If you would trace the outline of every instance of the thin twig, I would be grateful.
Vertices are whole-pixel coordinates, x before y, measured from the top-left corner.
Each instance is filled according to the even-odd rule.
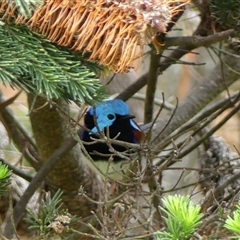
[[[216,33],[208,36],[203,37],[201,36],[192,36],[172,37],[166,37],[165,42],[165,47],[178,46],[193,45],[194,47],[195,48],[203,46],[207,47],[212,44],[225,40],[226,40],[230,37],[235,37],[239,36],[239,32],[233,29],[230,29],[225,31]]]
[[[151,124],[149,129],[144,140],[146,140],[143,142],[150,140],[151,138],[151,133],[155,123],[156,123],[157,120],[164,107],[165,103],[165,98],[164,93],[162,93],[163,103],[157,113],[152,123]]]
[[[70,139],[66,139],[63,143],[49,158],[42,166],[30,183],[29,185],[20,199],[14,207],[13,216],[16,227],[24,215],[24,214],[26,206],[28,202],[36,190],[41,184],[48,174],[54,167],[61,158],[76,145],[77,142],[71,138]],[[9,221],[5,229],[5,235],[7,236],[11,236],[13,231],[12,225]]]
[[[35,160],[36,159],[40,159],[40,157],[36,151],[37,148],[35,143],[32,138],[24,127],[15,117],[12,112],[7,106],[6,109],[5,107],[1,112],[3,118],[4,118],[6,125],[7,123],[8,128],[11,133],[12,138],[18,150],[22,152],[23,149],[28,148],[28,150],[24,156],[29,163],[37,170],[39,169],[39,164]],[[2,102],[2,94],[0,91],[0,102]],[[28,152],[29,152],[31,156],[28,155]],[[33,156],[34,156],[34,161],[33,159],[32,155]]]
[[[12,170],[13,173],[21,177],[27,181],[29,182],[31,181],[33,177],[25,172],[26,171],[23,171],[17,167],[11,164],[10,164],[5,160],[1,158],[0,157],[0,162],[2,162],[6,165],[7,165],[10,170]]]
[[[156,139],[160,137],[162,133],[163,133],[170,123],[174,116],[177,110],[178,106],[178,99],[176,99],[177,101],[176,106],[167,122],[163,128],[162,128],[160,132],[159,131],[157,136],[155,136],[155,138],[150,142],[152,143],[156,141]]]
[[[232,106],[239,101],[240,93],[238,92],[236,93],[229,97],[231,98],[224,99],[212,105],[208,106],[201,111],[192,118],[170,134],[170,135],[165,138],[163,143],[157,147],[162,149],[169,145],[172,139],[175,139],[187,132],[194,130],[192,136],[196,135],[202,128],[208,124],[220,114],[224,111]],[[197,129],[193,129],[196,125],[200,125]],[[205,120],[203,124],[202,125],[202,121],[206,118],[209,120]],[[208,117],[212,114],[213,114],[212,117]],[[181,143],[180,142],[177,146],[181,145]],[[217,112],[214,114],[212,113]]]
[[[154,104],[158,106],[163,107],[163,108],[168,110],[172,110],[176,107],[170,103],[166,102],[166,100],[162,100],[155,97],[154,100]],[[146,100],[146,96],[145,94],[137,93],[133,95],[132,98],[132,99],[136,99],[145,101]]]
[[[205,134],[197,141],[194,144],[184,151],[183,151],[179,154],[179,158],[181,158],[192,151],[192,150],[196,148],[208,138],[222,126],[235,114],[240,110],[240,104],[237,106],[228,114],[217,124]]]
[[[175,59],[175,62],[181,58],[183,56],[194,49],[198,47],[208,45],[211,43],[213,43],[224,40],[227,40],[229,36],[238,36],[239,33],[234,30],[230,29],[232,30],[228,30],[221,33],[214,34],[210,36],[197,38],[195,36],[183,38],[182,37],[166,38],[167,40],[165,43],[166,48],[168,46],[168,42],[169,40],[169,45],[173,44],[175,45],[178,41],[181,45],[170,54],[169,59],[162,60],[159,64],[159,74],[166,70],[169,66],[170,67],[173,63],[171,59]],[[143,87],[147,84],[148,78],[148,73],[144,74],[140,77],[132,84],[119,94],[119,95],[116,97],[126,101]],[[199,34],[195,33],[197,37],[197,35]]]

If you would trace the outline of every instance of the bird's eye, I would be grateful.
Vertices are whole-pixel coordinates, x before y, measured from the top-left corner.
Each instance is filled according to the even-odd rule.
[[[107,116],[109,120],[112,120],[116,117],[112,114],[108,114]]]

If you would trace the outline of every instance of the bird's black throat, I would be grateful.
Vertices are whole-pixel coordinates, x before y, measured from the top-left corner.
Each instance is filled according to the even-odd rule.
[[[136,143],[136,139],[134,134],[134,130],[131,124],[130,119],[123,116],[117,115],[115,120],[111,126],[109,126],[109,135],[111,139],[116,138],[114,137],[118,136],[117,139],[118,140],[130,143]],[[113,161],[119,161],[124,160],[119,156],[109,151],[109,146],[105,143],[96,142],[93,144],[84,144],[85,148],[92,158],[92,159],[96,161],[105,160],[107,161],[109,159],[110,155],[113,156]],[[85,129],[81,129],[80,133],[80,137],[83,142],[92,142],[94,141],[90,138],[100,139],[99,138],[96,134],[90,134],[88,133],[90,132]],[[88,113],[85,116],[85,127],[90,130],[94,128],[95,126],[94,120],[93,116]],[[126,147],[115,144],[112,144],[112,147],[118,152],[123,152],[128,150]],[[105,128],[104,131],[105,136],[107,136],[107,131]],[[101,155],[94,153],[92,152],[97,152],[101,154]],[[102,156],[105,155],[107,156]]]

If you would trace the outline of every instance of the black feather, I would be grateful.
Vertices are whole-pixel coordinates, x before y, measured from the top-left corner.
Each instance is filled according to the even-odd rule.
[[[112,125],[109,128],[109,134],[111,139],[115,137],[119,134],[119,135],[116,140],[120,140],[126,142],[133,143],[137,143],[134,131],[135,130],[132,126],[130,122],[131,119],[126,117],[127,116],[123,116],[116,114],[116,118]],[[94,151],[103,154],[109,154],[113,155],[114,162],[115,161],[119,161],[123,160],[123,159],[109,151],[109,147],[107,144],[103,143],[96,142],[96,143],[90,145],[86,144],[84,145],[87,151],[95,161],[104,160],[108,161],[109,157],[110,156],[102,156],[95,154],[93,154]],[[90,138],[95,138],[99,139],[99,137],[95,134],[88,134],[90,133],[86,129],[82,129],[80,133],[80,138],[85,142],[90,142],[94,141]],[[86,128],[91,130],[95,127],[94,120],[93,116],[88,113],[86,113],[84,120]],[[113,144],[112,143],[113,148],[117,151],[119,152],[123,152],[127,150],[129,150],[124,147],[119,145]],[[107,131],[105,127],[104,131],[105,135],[107,135]]]

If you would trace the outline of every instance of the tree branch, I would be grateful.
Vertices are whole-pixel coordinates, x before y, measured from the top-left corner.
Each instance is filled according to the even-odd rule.
[[[207,47],[212,44],[225,40],[226,40],[230,37],[235,37],[239,36],[239,32],[233,29],[230,29],[225,31],[210,35],[205,37],[199,36],[192,36],[172,37],[166,37],[165,39],[165,43],[164,47],[167,48],[173,46],[178,46],[191,45],[195,48],[203,46]]]
[[[219,41],[226,40],[230,37],[238,36],[239,34],[238,32],[232,29],[223,32],[214,34],[206,37],[195,36],[197,33],[193,36],[189,37],[166,37],[165,45],[164,48],[168,48],[167,47],[180,45],[178,48],[173,51],[167,59],[162,60],[159,64],[159,70],[158,74],[160,74],[173,64],[175,63],[183,56],[194,49],[201,46],[208,46],[213,43],[215,43]],[[149,73],[145,73],[132,84],[119,94],[117,97],[126,101],[143,87],[147,84],[148,78]]]
[[[13,141],[17,148],[23,155],[30,164],[37,170],[39,169],[39,163],[35,159],[39,160],[40,158],[36,150],[36,148],[35,144],[31,144],[33,143],[30,136],[29,137],[28,132],[20,123],[15,117],[12,112],[10,108],[6,107],[5,108],[1,110],[1,114],[6,124],[11,135]],[[2,92],[0,92],[0,103],[4,101],[3,98]]]
[[[5,160],[1,158],[0,157],[0,162],[1,162],[6,165],[7,165],[10,170],[12,170],[13,173],[21,177],[27,181],[29,181],[29,182],[34,178],[29,174],[28,174],[24,171],[17,167],[11,164],[10,164]]]
[[[182,151],[181,152],[178,156],[179,160],[195,149],[212,135],[221,127],[235,114],[240,110],[240,104],[237,105],[237,106],[232,109],[230,113],[229,113],[215,126],[209,130],[199,139],[194,144]]]
[[[150,66],[149,70],[147,86],[145,103],[144,114],[144,123],[147,123],[152,121],[154,109],[154,100],[157,83],[158,77],[158,67],[161,55],[156,54],[156,52],[152,50],[151,52],[150,59]]]
[[[230,54],[225,54],[222,60],[223,66],[220,62],[214,71],[213,71],[200,82],[200,83],[179,106],[177,109],[174,117],[165,129],[163,133],[156,138],[157,147],[161,145],[166,137],[175,130],[183,124],[189,120],[208,104],[219,94],[223,91],[227,89],[232,83],[239,79],[240,75],[239,71],[240,67],[240,59],[229,55]],[[157,137],[157,132],[161,131],[166,122],[166,119],[163,124],[163,122],[156,123],[154,130],[153,136]],[[235,54],[239,54],[237,52],[231,49],[227,50]]]
[[[16,227],[24,215],[26,206],[28,202],[34,193],[48,174],[57,164],[67,152],[71,150],[76,144],[77,143],[74,139],[70,138],[71,139],[66,139],[66,140],[49,158],[40,169],[30,183],[28,187],[17,203],[14,208],[13,216]],[[11,237],[13,230],[11,222],[9,221],[6,226],[4,235],[5,234],[7,237]]]
[[[240,93],[236,93],[226,99],[224,99],[210,106],[205,107],[205,108],[188,121],[172,132],[164,139],[164,142],[162,146],[161,144],[161,148],[164,148],[169,145],[172,141],[176,139],[181,135],[189,131],[193,130],[193,128],[195,128],[194,132],[190,136],[193,137],[200,132],[204,128],[213,121],[216,117],[222,113],[227,109],[232,108],[240,99]],[[184,143],[180,143],[176,145],[179,148]],[[181,157],[185,156],[183,155],[182,154],[182,150],[181,152]],[[195,126],[199,125],[197,128]],[[206,119],[207,117],[207,120],[203,120]],[[180,159],[179,155],[178,156]]]

